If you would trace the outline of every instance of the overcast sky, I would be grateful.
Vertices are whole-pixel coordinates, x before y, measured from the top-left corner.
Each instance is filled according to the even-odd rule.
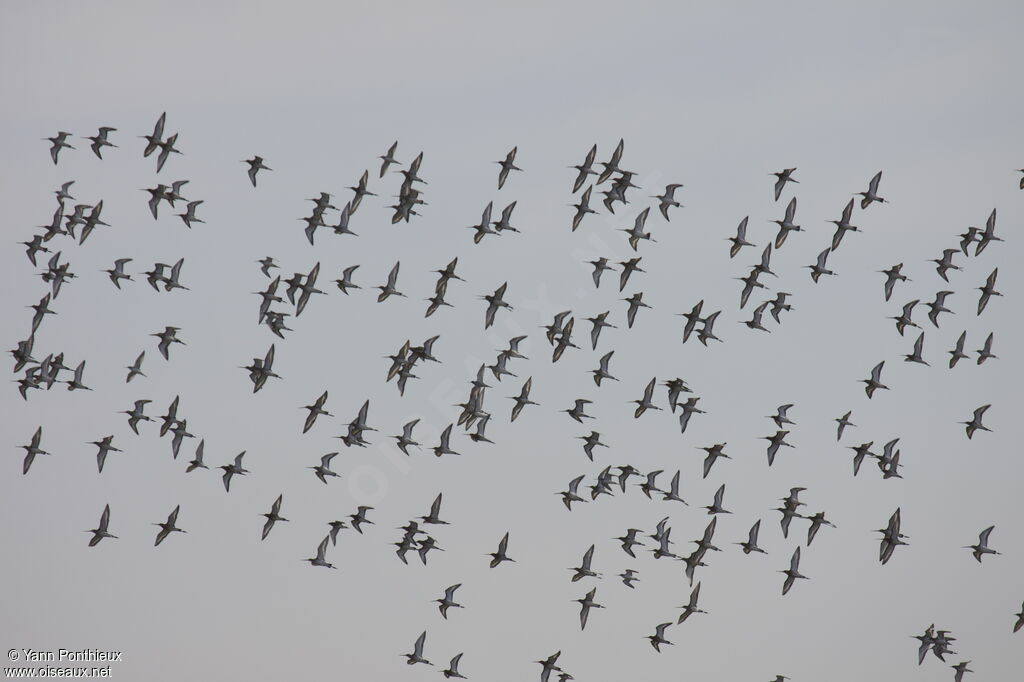
[[[1024,167],[1019,3],[747,3],[541,4],[496,10],[477,3],[178,3],[170,5],[8,2],[0,10],[0,136],[6,248],[0,249],[4,349],[28,335],[32,305],[49,290],[19,246],[53,215],[55,189],[72,179],[73,204],[104,202],[104,221],[83,246],[59,237],[48,244],[74,271],[36,335],[35,357],[64,351],[66,365],[86,359],[85,391],[1,391],[0,542],[3,546],[0,646],[46,650],[89,647],[124,651],[117,679],[435,679],[452,655],[465,652],[459,671],[476,680],[535,680],[539,660],[561,649],[560,665],[578,680],[691,678],[706,680],[945,680],[950,663],[970,659],[979,679],[1009,680],[1021,669],[1024,633],[1010,634],[1024,591],[1020,394],[1022,193],[1014,169]],[[669,517],[677,553],[688,554],[710,518],[702,508],[724,482],[726,507],[700,579],[703,614],[670,629],[660,656],[645,641],[658,623],[675,620],[690,591],[680,562],[628,557],[611,538]],[[589,216],[571,233],[573,169],[594,142],[603,161],[624,138],[623,167],[637,172],[629,206]],[[637,488],[566,511],[555,494],[576,476],[623,464],[681,474],[684,505],[644,498]],[[524,354],[487,393],[491,446],[452,436],[461,457],[433,457],[437,434],[456,418],[476,369],[522,333]],[[282,342],[257,323],[258,292],[268,284],[255,260],[273,254],[284,277],[321,263],[320,289]],[[803,519],[783,539],[774,507],[796,485],[806,506],[835,522],[802,550],[804,580],[783,598],[781,571],[807,535]],[[357,238],[321,229],[310,247],[299,223],[321,191],[344,203],[365,168],[373,191],[350,221]],[[403,165],[422,150],[425,205],[409,224],[389,222],[401,175],[378,179],[379,157],[395,139]],[[861,232],[848,234],[816,286],[805,268],[832,239],[831,221],[879,169],[885,202],[853,213]],[[704,408],[683,436],[660,387],[653,410],[634,421],[632,404],[652,377],[685,378]],[[739,311],[740,281],[776,231],[789,196],[798,196],[797,231],[773,257],[774,277]],[[995,209],[1002,238],[942,282],[929,262]],[[443,551],[403,566],[392,551],[405,521],[425,514],[440,491],[447,525],[431,529]],[[929,367],[903,362],[919,332],[898,336],[891,319],[909,299],[931,300],[941,288],[955,292],[937,330],[918,307]],[[152,422],[133,435],[120,411],[145,398],[150,416],[162,415],[175,395],[192,434],[176,461]],[[188,231],[166,203],[154,222],[141,189],[181,179],[205,222]],[[418,365],[404,397],[385,381],[389,353],[437,334],[436,362]],[[902,479],[884,480],[871,461],[853,478],[850,445],[900,439]],[[333,521],[361,504],[375,506],[363,535],[344,530],[327,556],[339,571],[304,566]],[[631,251],[622,232],[668,183],[683,183],[669,223],[653,210],[646,226],[656,240]],[[682,314],[703,298],[706,312],[722,309],[713,346],[681,342]],[[932,623],[955,634],[958,656],[917,666],[915,636]],[[561,310],[573,310],[577,344],[554,366],[540,327]],[[180,150],[158,175],[141,139],[163,111]],[[789,291],[793,308],[768,335],[738,324],[775,291]],[[472,243],[471,226],[492,199],[496,210],[515,200],[514,232]],[[248,470],[225,494],[218,470],[183,472],[201,437],[212,468],[245,451]],[[792,402],[790,444],[769,469],[762,438],[777,430],[765,416]],[[622,294],[612,271],[595,290],[586,260],[644,258]],[[970,352],[994,331],[996,360],[947,368],[947,352],[965,329]],[[881,567],[876,532],[899,506],[909,543]],[[186,291],[154,292],[137,273],[181,258]],[[424,320],[436,273],[455,256],[462,281],[450,283],[447,308]],[[242,366],[274,344],[278,374],[255,396]],[[370,448],[347,448],[335,438],[369,398]],[[483,297],[507,280],[510,305],[485,332]],[[978,564],[963,547],[993,523],[992,546],[1004,553]],[[422,449],[404,457],[388,438],[414,417]],[[41,424],[46,451],[23,477],[20,448]],[[879,271],[901,261],[910,279],[885,303]],[[745,215],[755,247],[730,260],[726,239]],[[331,414],[302,435],[303,409],[326,389]],[[600,579],[569,583],[570,570],[592,543]],[[403,297],[377,304],[375,289],[397,260]],[[179,503],[181,533],[154,549],[155,526]],[[164,362],[150,333],[176,325],[184,342]],[[531,375],[536,402],[510,425],[511,397]],[[580,633],[576,600],[594,586],[603,606]],[[443,621],[431,601],[456,582],[463,608]],[[997,266],[999,297],[978,317],[976,289]],[[280,493],[287,518],[261,543],[262,515]],[[702,481],[700,447],[723,442],[729,455]],[[117,127],[101,162],[82,139],[102,125]],[[744,556],[735,545],[758,518],[765,555]],[[888,389],[867,400],[860,382],[883,359]],[[323,486],[308,468],[332,450],[340,477]],[[521,167],[498,192],[496,164],[515,145]],[[43,140],[60,129],[75,135],[55,168]],[[97,475],[93,442],[108,434],[120,449]],[[588,371],[611,349],[614,381],[596,388]],[[612,324],[592,351],[586,318],[608,310]],[[623,298],[640,290],[649,306],[627,330]],[[106,503],[116,539],[86,545]],[[401,659],[425,629],[431,669]],[[588,462],[577,438],[594,428],[609,446]],[[967,441],[961,421],[989,402],[984,431]],[[132,258],[121,292],[101,273],[117,258]],[[782,201],[773,202],[771,172],[798,167]],[[271,167],[252,189],[241,161],[256,153]],[[510,562],[490,571],[487,555],[508,530]],[[583,426],[562,413],[577,397],[595,401]],[[356,263],[358,289],[345,296],[330,282]],[[144,349],[146,376],[126,385],[124,368]],[[837,444],[833,419],[850,410],[855,424]],[[627,567],[640,572],[636,591],[614,577]]]

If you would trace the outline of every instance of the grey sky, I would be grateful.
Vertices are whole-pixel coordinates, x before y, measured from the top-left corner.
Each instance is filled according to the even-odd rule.
[[[439,672],[400,659],[426,628],[426,656],[438,665],[465,651],[460,669],[472,680],[534,680],[537,660],[561,648],[563,667],[581,681],[680,675],[707,680],[935,680],[953,673],[934,658],[917,668],[913,639],[931,622],[951,631],[980,679],[1012,679],[1024,647],[1009,631],[1024,594],[1019,421],[1021,260],[1020,123],[1024,114],[1017,3],[847,3],[723,3],[716,7],[574,3],[495,9],[473,4],[298,3],[52,4],[9,2],[0,9],[1,164],[7,247],[0,251],[4,349],[26,336],[33,303],[47,291],[19,246],[54,210],[52,191],[68,179],[84,204],[104,199],[106,222],[81,246],[54,239],[78,277],[65,286],[37,336],[37,356],[64,350],[69,361],[87,360],[88,393],[1,391],[0,543],[6,548],[0,646],[43,649],[95,647],[125,651],[119,679],[436,679]],[[657,656],[643,637],[678,613],[689,592],[681,563],[628,558],[611,539],[632,526],[648,532],[669,513],[677,549],[701,535],[714,491],[723,482],[731,515],[719,519],[715,553],[701,572],[703,614],[668,630],[673,645]],[[416,416],[425,447],[456,415],[473,373],[518,334],[531,334],[509,377],[488,391],[493,447],[453,438],[461,457],[399,454],[388,437]],[[740,283],[786,207],[772,201],[770,172],[796,165],[799,232],[774,256],[769,288],[793,293],[793,311],[767,335],[741,327],[753,306],[737,311]],[[254,260],[274,254],[285,276],[322,262],[321,284],[358,262],[358,292],[315,297],[283,342],[256,324],[257,291],[267,285]],[[625,210],[588,217],[570,233],[572,170],[594,142],[605,160],[621,137],[639,185]],[[637,489],[565,511],[555,494],[574,476],[625,463],[683,474],[682,495],[692,506],[648,501]],[[225,494],[217,471],[183,474],[194,442],[175,461],[152,423],[133,436],[119,412],[144,397],[158,416],[177,393],[191,432],[205,439],[207,464],[222,465],[244,449],[250,473]],[[424,215],[393,227],[387,209],[401,176],[376,180],[377,158],[397,138],[402,163],[423,150]],[[802,520],[783,541],[773,507],[797,484],[809,512],[824,510],[839,528],[824,528],[803,555],[801,584],[781,598],[782,569],[807,530]],[[351,221],[357,239],[321,230],[310,248],[299,221],[321,190],[344,199],[367,167],[373,191]],[[685,377],[704,407],[683,437],[667,410],[632,420],[632,401],[652,378]],[[804,268],[832,238],[831,220],[880,168],[886,203],[853,214],[863,232],[849,234],[828,262],[837,275],[813,285]],[[945,287],[956,291],[940,329],[925,327],[928,368],[903,362],[917,334],[899,337],[887,317]],[[441,490],[448,525],[433,533],[445,551],[404,567],[391,552],[405,520],[425,514]],[[942,283],[929,262],[996,207],[1003,238]],[[612,310],[598,349],[569,350],[555,366],[538,327],[565,308],[574,310],[581,347],[590,328],[582,318]],[[99,271],[128,256],[133,274],[183,256],[185,292],[155,293],[140,276],[117,292]],[[188,232],[165,204],[154,222],[140,188],[183,178],[206,223]],[[685,183],[669,224],[653,212],[647,224],[657,242],[633,254],[620,231],[669,182]],[[439,360],[418,368],[403,399],[385,380],[388,353],[436,334]],[[904,480],[883,480],[870,462],[852,479],[850,445],[900,436]],[[344,531],[328,555],[338,572],[303,566],[328,527],[364,502],[376,507],[365,535]],[[518,201],[513,223],[523,232],[472,243],[469,229],[489,201]],[[717,345],[680,344],[681,314],[700,299],[721,314]],[[90,136],[101,124],[119,128],[100,162],[79,138],[54,168],[42,139],[60,130]],[[157,176],[140,139],[164,110],[182,149]],[[590,431],[557,412],[586,396],[608,448],[589,463],[574,438]],[[619,295],[612,272],[596,291],[584,260],[635,256],[644,268]],[[792,444],[769,470],[760,438],[776,430],[764,416],[791,401]],[[993,330],[998,360],[946,369],[947,352],[965,328],[971,351]],[[898,505],[911,543],[880,567],[876,533]],[[457,255],[462,281],[448,286],[453,308],[422,318],[438,270]],[[276,342],[278,379],[254,396],[241,366]],[[333,438],[369,398],[372,447],[350,450]],[[481,297],[507,280],[511,305],[485,333]],[[179,503],[186,533],[153,548],[154,527]],[[41,423],[48,452],[22,477],[20,449]],[[331,413],[303,436],[301,408],[327,388]],[[963,548],[991,523],[997,556],[978,565]],[[569,572],[592,542],[602,581],[569,582]],[[376,304],[374,290],[397,259],[404,298]],[[911,281],[884,303],[880,270],[902,261]],[[1003,296],[976,317],[977,288],[996,266]],[[87,548],[87,534],[108,502],[117,539]],[[733,545],[759,517],[767,556],[745,556]],[[509,425],[510,400],[530,375],[538,403]],[[149,333],[176,324],[184,341],[164,363]],[[603,609],[579,632],[576,600],[596,584]],[[725,239],[746,214],[753,248],[730,260]],[[260,543],[261,516],[282,492],[287,519]],[[733,455],[700,480],[701,446],[719,442]],[[991,429],[968,442],[959,423],[985,402]],[[307,468],[333,449],[341,478],[324,487]],[[497,160],[516,144],[522,169],[496,192]],[[884,358],[886,390],[868,402],[858,381]],[[459,581],[461,609],[442,620],[431,601]],[[489,571],[486,557],[507,529],[514,563]],[[652,307],[627,331],[623,298],[637,290]],[[109,434],[120,448],[97,476],[92,441]],[[255,154],[273,168],[253,191],[240,161]],[[614,381],[597,389],[587,372],[612,349]],[[123,369],[145,348],[147,376],[125,386]],[[857,426],[837,445],[832,419],[849,410]],[[628,566],[641,572],[635,592],[613,577]]]

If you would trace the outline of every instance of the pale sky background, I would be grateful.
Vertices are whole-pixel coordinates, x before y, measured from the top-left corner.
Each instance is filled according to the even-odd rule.
[[[749,3],[539,4],[496,10],[477,3],[6,3],[0,7],[0,125],[6,249],[0,250],[4,349],[26,336],[33,304],[47,291],[19,245],[54,212],[53,190],[71,178],[77,202],[105,201],[105,221],[82,247],[56,238],[74,273],[37,335],[36,358],[63,351],[68,365],[87,358],[86,392],[37,391],[24,403],[12,382],[0,395],[2,574],[0,648],[123,650],[114,679],[432,679],[460,651],[462,673],[475,680],[536,680],[536,660],[562,649],[561,666],[579,679],[823,680],[951,679],[949,664],[970,658],[978,679],[1013,680],[1024,663],[1024,633],[1010,634],[1024,594],[1019,324],[1022,201],[1014,169],[1024,166],[1019,3]],[[702,509],[725,482],[727,507],[701,579],[703,614],[667,631],[673,645],[658,656],[645,640],[690,594],[681,563],[625,555],[612,538],[670,515],[677,552],[688,553],[709,519]],[[768,335],[741,327],[738,278],[754,263],[793,193],[804,232],[791,234],[763,283],[792,293],[793,311]],[[592,216],[570,233],[572,169],[595,141],[605,161],[621,136],[627,143],[622,165],[639,173],[626,210]],[[520,333],[531,335],[509,376],[487,393],[492,446],[452,438],[462,457],[432,457],[436,434],[455,418],[474,371]],[[283,342],[256,324],[257,291],[267,285],[254,260],[270,253],[287,276],[319,262],[330,295],[315,297]],[[566,512],[555,494],[577,475],[628,462],[643,471],[683,469],[682,504],[647,500],[636,488]],[[217,469],[184,474],[195,440],[174,461],[152,423],[133,436],[121,411],[143,398],[157,417],[175,395],[212,468],[245,451],[249,470],[225,495]],[[620,231],[669,182],[685,183],[669,224],[652,211],[640,273],[618,294],[615,272],[595,291],[585,260],[634,256]],[[784,541],[773,509],[793,485],[807,487],[800,499],[835,522],[803,550],[802,580],[783,598],[781,574],[808,525],[798,520]],[[321,190],[343,201],[365,168],[373,190],[350,223],[357,239],[320,230],[311,248],[298,221]],[[423,150],[424,215],[393,227],[388,209],[402,177],[377,178],[378,157],[396,139],[403,164]],[[685,377],[708,414],[695,416],[684,436],[667,410],[632,419],[632,404],[652,377]],[[853,214],[858,226],[828,262],[837,275],[813,285],[804,268],[832,238],[831,220],[880,168],[885,203]],[[918,308],[930,368],[904,363],[917,331],[900,338],[887,316],[946,287],[956,292],[937,331]],[[443,551],[403,566],[388,544],[443,491],[446,526],[432,529]],[[929,262],[995,209],[1003,238],[942,283]],[[183,291],[156,294],[140,276],[117,292],[100,270],[131,256],[130,273],[184,257]],[[154,222],[140,188],[183,178],[206,223],[187,231],[166,204]],[[388,353],[436,334],[438,363],[418,367],[403,399],[385,380]],[[884,481],[871,461],[853,479],[849,446],[899,436],[904,479]],[[344,530],[328,555],[338,571],[303,566],[333,520],[365,503],[376,507],[364,536]],[[513,222],[523,232],[472,242],[469,229],[489,200],[518,203]],[[100,162],[78,138],[54,168],[43,139],[63,129],[84,137],[101,125],[119,128]],[[553,366],[539,326],[571,308],[580,346]],[[954,633],[959,656],[917,667],[915,636],[931,622]],[[181,149],[158,176],[140,141],[163,111]],[[404,298],[377,304],[372,288],[343,295],[329,283],[351,264],[362,287],[381,284],[397,259]],[[682,313],[703,297],[724,344],[681,344]],[[768,469],[761,437],[776,431],[765,415],[791,401],[791,444]],[[947,351],[966,328],[970,352],[993,330],[997,360],[947,369]],[[255,396],[241,366],[276,342],[280,375]],[[438,270],[456,255],[464,282],[449,285],[450,308],[422,318]],[[911,543],[880,566],[877,533],[898,505]],[[370,398],[371,448],[349,450],[333,438]],[[484,333],[482,296],[506,281],[513,310]],[[423,449],[406,459],[387,437],[415,416]],[[302,436],[302,409],[326,388],[332,414]],[[40,424],[48,452],[22,477],[20,448]],[[531,375],[537,402],[510,426],[508,400]],[[899,261],[911,279],[885,304],[879,271]],[[996,266],[1003,296],[976,317],[977,288]],[[569,583],[569,572],[592,542],[601,579]],[[89,549],[86,534],[109,502],[115,539]],[[992,546],[1005,553],[977,564],[964,548],[993,523]],[[261,515],[282,492],[287,519],[260,543]],[[497,192],[495,163],[516,144],[522,169]],[[733,455],[700,480],[701,446],[719,442]],[[744,556],[735,545],[759,517],[766,556]],[[98,476],[91,442],[109,433],[121,449]],[[729,260],[727,238],[746,214],[753,248]],[[595,585],[602,605],[581,634],[575,602]],[[181,533],[154,549],[155,527],[179,503]],[[886,390],[867,400],[858,381],[884,358]],[[332,449],[340,477],[324,487],[307,468]],[[614,325],[592,352],[585,318],[607,310]],[[595,421],[580,426],[561,413],[577,396],[592,399]],[[575,438],[594,426],[610,446],[588,462]],[[987,402],[989,432],[968,441],[960,423]],[[168,364],[149,335],[167,325],[182,327]],[[770,173],[794,165],[799,181],[775,204]],[[507,529],[514,563],[488,570],[486,557]],[[609,349],[617,382],[595,387],[588,372]],[[447,622],[430,602],[452,583],[463,583]],[[401,659],[424,629],[433,669]],[[623,298],[638,290],[649,305],[627,331]],[[242,161],[255,153],[274,169],[250,187]],[[123,368],[143,349],[147,376],[125,385]],[[849,409],[857,426],[837,445],[833,419]],[[629,566],[640,572],[634,592],[613,577]]]

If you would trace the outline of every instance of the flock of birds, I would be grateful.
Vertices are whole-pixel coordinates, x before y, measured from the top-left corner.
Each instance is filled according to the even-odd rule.
[[[52,220],[23,244],[34,267],[40,254],[50,254],[40,277],[50,288],[35,306],[28,335],[11,351],[21,397],[62,384],[70,391],[88,391],[85,359],[76,364],[61,353],[37,351],[35,337],[63,288],[77,277],[63,253],[102,226],[103,202],[71,204],[74,180],[58,188]],[[679,614],[654,625],[646,637],[655,653],[674,643],[668,637],[691,616],[707,613],[700,607],[701,583],[694,578],[719,549],[715,537],[719,515],[728,515],[724,482],[704,509],[711,518],[689,554],[673,549],[671,516],[665,516],[651,533],[629,527],[616,540],[629,560],[640,560],[634,549],[644,547],[654,558],[680,561],[692,590]],[[489,422],[504,411],[488,399],[489,382],[515,376],[509,366],[526,356],[518,350],[526,335],[513,337],[491,365],[483,364],[471,379],[467,397],[435,445],[420,445],[415,436],[418,419],[406,423],[391,438],[403,453],[426,447],[437,457],[457,455],[456,429],[464,430],[473,444],[492,443],[485,433]],[[597,163],[597,144],[577,166],[571,192],[579,197],[567,226],[576,232],[598,208],[591,205],[596,188],[609,215],[630,202],[637,173],[624,169],[622,140],[607,161]],[[680,493],[681,470],[675,470],[667,487],[658,482],[665,470],[642,472],[627,464],[604,466],[587,484],[587,473],[574,477],[558,495],[566,508],[634,490],[667,502],[688,505]],[[289,318],[298,318],[315,295],[326,295],[320,264],[282,279],[273,256],[258,262],[267,287],[260,290],[257,320],[284,340]],[[653,411],[677,415],[682,434],[694,416],[703,414],[699,398],[683,378],[654,378],[638,389],[634,419]],[[311,214],[302,218],[305,239],[314,246],[320,228],[331,228],[336,236],[357,236],[350,226],[365,197],[375,197],[367,170],[350,189],[353,195],[338,208],[329,192],[313,197]],[[786,595],[801,579],[801,550],[809,548],[822,527],[835,527],[823,511],[808,513],[799,495],[808,489],[793,486],[777,506],[782,537],[788,539],[792,520],[806,521],[806,544],[798,543],[782,569],[781,594]],[[848,233],[860,231],[853,214],[885,203],[880,171],[842,209],[831,240],[808,268],[813,282],[837,275],[828,264]],[[393,166],[403,177],[392,211],[392,224],[413,219],[423,204],[422,151],[405,167],[399,162],[397,141],[380,158],[378,180],[386,177]],[[764,246],[757,263],[741,278],[738,306],[741,311],[758,290],[767,290],[773,252],[783,248],[792,233],[805,231],[797,221],[797,197],[788,199],[775,239]],[[408,521],[394,545],[398,559],[407,564],[410,551],[425,565],[431,552],[441,549],[433,530],[449,523],[441,518],[442,494],[438,494],[426,515]],[[981,227],[969,227],[934,263],[942,283],[997,241],[995,209]],[[928,322],[938,330],[953,291],[941,288],[931,301],[909,300],[892,319],[901,338],[909,327],[920,331],[903,360],[926,365],[925,332],[913,315],[920,305],[928,309]],[[169,436],[174,459],[186,439],[194,439],[176,396],[159,418],[146,413],[151,400],[139,399],[124,413],[134,434],[142,422],[155,422],[160,437]],[[417,343],[407,339],[392,356],[385,377],[403,395],[418,366],[440,362],[434,354],[439,335]],[[187,179],[146,188],[151,215],[158,221],[165,204],[189,228],[204,222],[199,216],[204,201],[184,197]],[[854,477],[869,456],[884,479],[902,477],[898,437],[876,448],[873,440],[851,446]],[[360,506],[344,520],[331,520],[314,556],[303,560],[315,567],[336,569],[327,556],[344,528],[362,534],[374,507]],[[682,315],[681,343],[720,341],[715,325],[723,311],[707,311],[701,299]],[[543,333],[556,364],[568,349],[581,350],[572,310],[557,313]],[[750,330],[770,332],[766,312],[777,326],[792,308],[790,292],[778,291],[753,307],[750,320],[741,320]],[[495,220],[493,202],[487,204],[473,230],[473,243],[519,230],[512,223],[517,201],[510,201]],[[775,431],[765,435],[767,466],[788,447],[794,404],[782,404],[769,417]],[[186,290],[183,258],[173,263],[157,263],[141,274],[155,291]],[[178,134],[165,134],[166,113],[145,138],[144,158],[156,154],[156,173],[176,154]],[[615,263],[604,257],[591,261],[593,286],[600,288],[604,271],[619,269],[618,290],[623,293],[636,273],[644,273],[639,256]],[[897,507],[879,533],[879,562],[888,563],[898,547],[909,545]],[[374,432],[367,399],[339,437],[346,447],[367,447]],[[460,281],[457,257],[441,268],[424,316],[429,317],[451,304],[446,299],[449,284]],[[507,282],[480,297],[484,330],[511,310]],[[272,343],[265,354],[244,367],[255,393],[280,377],[274,370],[276,347]],[[932,625],[920,636],[919,663],[931,652],[943,662],[956,638]],[[173,347],[186,345],[187,333],[175,326],[152,332],[161,358],[170,362]],[[653,243],[647,206],[624,231],[634,253],[642,243]],[[652,197],[664,222],[682,207],[676,196],[683,185],[674,182]],[[530,376],[511,397],[510,423],[535,406]],[[882,270],[881,293],[888,302],[907,279],[901,262]],[[400,290],[400,262],[396,262],[378,286],[377,302],[407,295]],[[302,434],[310,431],[327,412],[329,393],[326,389],[306,406]],[[699,474],[705,479],[714,474],[717,461],[730,458],[725,442],[699,447],[706,453]],[[996,288],[998,269],[993,269],[978,288],[977,317],[1001,294]],[[136,280],[128,270],[132,257],[117,257],[105,272],[116,289]],[[39,426],[23,449],[22,472],[27,475],[43,449],[43,426]],[[593,569],[596,544],[588,546],[570,581],[595,581],[602,576]],[[559,682],[574,678],[560,666],[561,650],[537,661],[542,682],[556,672]],[[114,538],[110,505],[105,506],[89,540],[90,547]],[[860,379],[868,399],[884,389],[885,358]],[[117,149],[115,127],[102,127],[89,139],[92,152],[101,159],[105,148]],[[500,191],[520,169],[515,147],[498,162],[497,186]],[[748,216],[727,239],[730,259],[756,244],[748,240]],[[594,609],[604,609],[593,586],[578,599],[580,628],[584,630]],[[590,324],[590,347],[596,352],[603,328],[612,327],[610,310],[580,319]],[[357,283],[359,265],[350,265],[332,282],[344,296],[369,285]],[[179,527],[179,505],[156,527],[155,546],[186,529]],[[591,373],[595,385],[620,380],[611,373],[615,350],[607,350]],[[427,657],[427,631],[422,631],[404,657],[409,665],[433,665]],[[243,452],[219,467],[227,493],[234,478],[247,475]],[[969,548],[977,561],[1000,554],[989,544],[994,527],[989,525]],[[624,324],[631,329],[641,309],[650,308],[638,290],[625,298]],[[758,544],[762,519],[756,519],[738,546],[744,554],[767,554]],[[491,570],[510,562],[510,532],[504,532],[490,556]],[[266,514],[261,537],[265,541],[282,517],[284,498],[279,494]],[[101,474],[109,454],[121,452],[111,434],[93,441]],[[308,467],[323,485],[340,475],[331,468],[335,451]],[[967,439],[991,428],[982,422],[990,405],[985,404],[963,422]],[[460,584],[452,584],[435,600],[445,621],[451,609],[465,608],[455,600]],[[591,401],[582,397],[560,411],[579,424],[594,419],[587,411]],[[774,197],[778,202],[796,180],[794,167],[775,172]],[[605,444],[598,430],[577,437],[589,462]],[[75,150],[68,132],[49,138],[51,159],[58,165],[63,150]],[[253,188],[270,168],[258,154],[244,161]],[[950,369],[968,358],[966,329],[948,352]],[[146,346],[127,366],[126,383],[145,375]],[[996,358],[991,331],[975,352],[977,365]],[[854,427],[852,409],[835,418],[838,443]],[[211,468],[204,462],[204,439],[199,439],[186,472]],[[459,668],[464,653],[456,653],[442,672],[445,678],[465,678]],[[625,586],[634,590],[641,571],[633,565],[617,575]],[[970,671],[965,660],[952,666],[958,682]],[[1024,628],[1024,605],[1012,628]]]

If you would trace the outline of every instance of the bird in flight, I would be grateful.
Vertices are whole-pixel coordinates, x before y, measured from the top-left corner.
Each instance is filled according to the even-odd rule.
[[[42,434],[42,426],[39,426],[33,435],[28,445],[19,446],[27,452],[23,461],[23,475],[27,474],[34,460],[37,455],[49,455],[49,453],[39,447],[41,442]]]
[[[432,663],[423,657],[423,651],[426,635],[426,630],[415,640],[413,653],[405,654],[407,664],[412,665],[419,663],[423,663],[429,665],[433,665]]]
[[[158,533],[155,540],[154,546],[158,546],[173,532],[178,532],[185,533],[186,531],[176,526],[177,519],[180,509],[180,504],[174,508],[174,509],[168,516],[166,521],[155,525],[159,526],[161,530]]]
[[[988,546],[989,538],[995,526],[989,526],[980,533],[978,543],[974,545],[963,547],[973,549],[972,553],[975,559],[981,564],[984,554],[998,555],[1001,553]]]
[[[261,540],[265,540],[277,521],[289,521],[280,515],[280,511],[284,494],[278,496],[272,505],[270,512],[261,515],[267,519],[262,530]]]
[[[887,200],[881,197],[877,193],[882,171],[880,171],[870,179],[868,191],[857,193],[857,195],[863,197],[860,203],[861,209],[865,209],[873,202],[885,203]]]
[[[254,189],[257,185],[257,173],[261,170],[271,171],[272,169],[264,164],[264,160],[261,156],[255,155],[250,159],[242,162],[245,163],[249,166],[247,174]]]
[[[498,545],[496,552],[489,554],[492,558],[489,566],[493,569],[505,561],[510,561],[515,562],[515,560],[507,556],[507,548],[509,536],[509,532],[506,532]]]
[[[330,535],[324,537],[318,546],[316,556],[312,558],[302,559],[306,562],[309,562],[311,566],[318,566],[332,569],[336,569],[337,567],[326,561],[326,554],[328,543],[331,539]]]
[[[778,201],[785,186],[789,182],[797,183],[800,182],[791,176],[798,169],[794,168],[786,168],[779,172],[772,173],[777,179],[774,186],[774,200]]]
[[[985,413],[992,405],[986,404],[974,410],[972,420],[965,422],[961,422],[967,428],[965,428],[968,439],[971,439],[978,430],[987,431],[992,431],[982,423],[982,418]]]
[[[110,509],[109,503],[104,508],[97,528],[87,531],[93,535],[89,542],[90,547],[96,546],[99,542],[105,538],[112,538],[116,539],[118,537],[109,533]]]
[[[793,585],[796,579],[807,579],[807,577],[799,573],[800,553],[800,547],[797,547],[791,558],[789,569],[782,571],[786,576],[782,590],[783,595],[787,594]]]
[[[517,147],[513,147],[506,155],[504,160],[494,162],[501,166],[498,178],[498,190],[502,189],[511,171],[523,171],[514,164],[517,152]]]

